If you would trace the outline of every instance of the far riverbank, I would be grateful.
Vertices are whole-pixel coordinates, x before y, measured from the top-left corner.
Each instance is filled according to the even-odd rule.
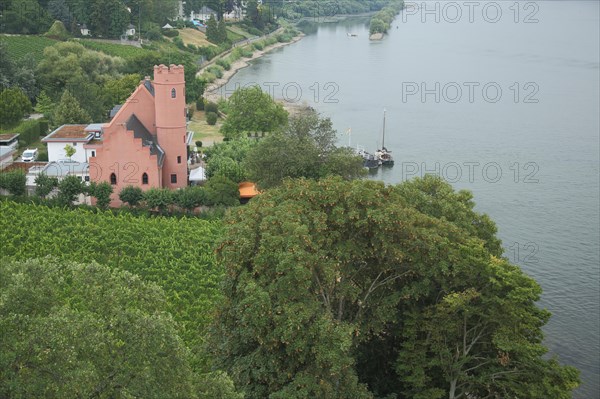
[[[208,101],[216,102],[225,96],[224,90],[219,90],[227,84],[234,75],[240,70],[249,66],[251,61],[259,58],[271,51],[297,42],[302,39],[305,35],[301,33],[288,42],[277,43],[266,47],[262,50],[255,51],[250,58],[242,58],[232,63],[230,69],[224,72],[222,77],[209,84],[204,91],[204,98]],[[197,73],[200,74],[205,70],[206,66]]]

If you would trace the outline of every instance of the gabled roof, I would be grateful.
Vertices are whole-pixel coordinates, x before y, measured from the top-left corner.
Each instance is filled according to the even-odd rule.
[[[149,79],[145,79],[147,80],[144,80],[144,85],[147,90],[153,95],[151,96],[155,96],[155,93],[154,88],[151,81]]]
[[[159,166],[162,166],[164,159],[165,154],[163,149],[159,145],[156,138],[151,134],[136,116],[135,114],[132,114],[126,123],[126,129],[129,131],[133,131],[134,137],[142,140],[142,146],[150,148],[150,155],[157,155],[157,161]]]
[[[200,9],[199,13],[206,14],[216,14],[216,12],[212,9],[210,7],[204,6]]]

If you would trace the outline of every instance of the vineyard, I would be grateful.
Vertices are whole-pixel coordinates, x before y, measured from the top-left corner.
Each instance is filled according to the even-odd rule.
[[[86,39],[77,41],[87,48],[92,50],[99,51],[112,56],[122,57],[126,60],[133,58],[139,55],[149,54],[150,50],[145,50],[145,49],[128,45],[123,45],[114,43],[102,42],[91,40]]]
[[[115,215],[109,212],[97,212],[81,209],[68,210],[29,204],[19,204],[8,201],[0,201],[0,241],[2,245],[2,257],[24,259],[49,256],[85,263],[92,261],[138,274],[146,280],[156,282],[165,290],[169,303],[169,309],[179,324],[180,334],[194,353],[197,365],[203,363],[201,346],[206,328],[211,319],[213,308],[219,297],[219,286],[223,270],[216,267],[213,245],[221,230],[220,222],[211,222],[193,218],[138,217],[127,214]]]
[[[40,61],[43,57],[43,50],[48,47],[58,43],[56,40],[51,39],[41,36],[35,36],[29,35],[25,36],[13,35],[8,36],[6,35],[0,35],[0,41],[6,43],[8,54],[17,62],[21,61],[29,54],[33,55],[36,61]]]

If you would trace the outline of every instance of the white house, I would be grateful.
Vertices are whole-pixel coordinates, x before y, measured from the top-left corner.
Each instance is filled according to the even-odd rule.
[[[195,14],[195,19],[197,19],[205,22],[209,20],[212,15],[216,20],[217,18],[217,12],[206,6],[203,6],[198,13]]]
[[[103,124],[91,124],[87,125],[62,125],[41,140],[47,144],[48,152],[48,158],[49,162],[54,162],[63,161],[69,158],[66,154],[65,148],[68,144],[75,149],[75,153],[71,158],[72,161],[82,163],[88,162],[89,157],[95,156],[95,150],[83,147],[94,140],[102,140]]]
[[[126,36],[133,36],[136,34],[136,30],[134,25],[133,24],[129,24],[124,34]]]
[[[81,35],[84,36],[89,36],[91,33],[86,24],[83,24],[80,28]]]

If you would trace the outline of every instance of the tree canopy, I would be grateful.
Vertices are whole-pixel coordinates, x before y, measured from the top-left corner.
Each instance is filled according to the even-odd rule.
[[[259,132],[272,132],[281,127],[286,125],[288,118],[287,111],[284,110],[282,105],[274,101],[268,94],[264,92],[257,86],[246,88],[242,88],[235,91],[229,99],[229,112],[226,119],[223,124],[221,130],[226,137],[240,137],[245,136],[248,132],[252,133]]]
[[[244,168],[247,172],[248,177],[262,188],[268,188],[277,186],[286,178],[320,178],[329,175],[338,175],[350,180],[364,175],[363,160],[350,149],[336,147],[337,132],[333,127],[330,118],[321,117],[316,111],[310,111],[301,115],[291,117],[286,127],[263,139],[255,146],[251,148],[244,160]]]
[[[36,397],[56,398],[75,397],[134,397],[157,398],[165,397],[182,398],[192,397],[192,375],[188,360],[188,352],[177,334],[174,321],[166,311],[166,304],[163,292],[157,285],[143,281],[139,276],[93,263],[85,265],[48,258],[18,262],[3,261],[0,270],[0,286],[2,293],[0,304],[0,329],[2,333],[0,356],[0,396],[17,398]]]
[[[319,180],[290,180],[256,198],[247,206],[232,212],[217,254],[226,270],[224,294],[212,332],[212,347],[218,365],[228,372],[247,398],[357,398],[364,397],[443,398],[489,397],[566,398],[579,383],[576,370],[545,359],[541,328],[547,321],[550,313],[535,306],[541,292],[539,285],[499,255],[493,222],[472,210],[470,195],[454,193],[449,185],[432,176],[402,184],[389,187],[380,182],[356,180],[348,182],[338,177]],[[452,214],[451,207],[461,210]]]

